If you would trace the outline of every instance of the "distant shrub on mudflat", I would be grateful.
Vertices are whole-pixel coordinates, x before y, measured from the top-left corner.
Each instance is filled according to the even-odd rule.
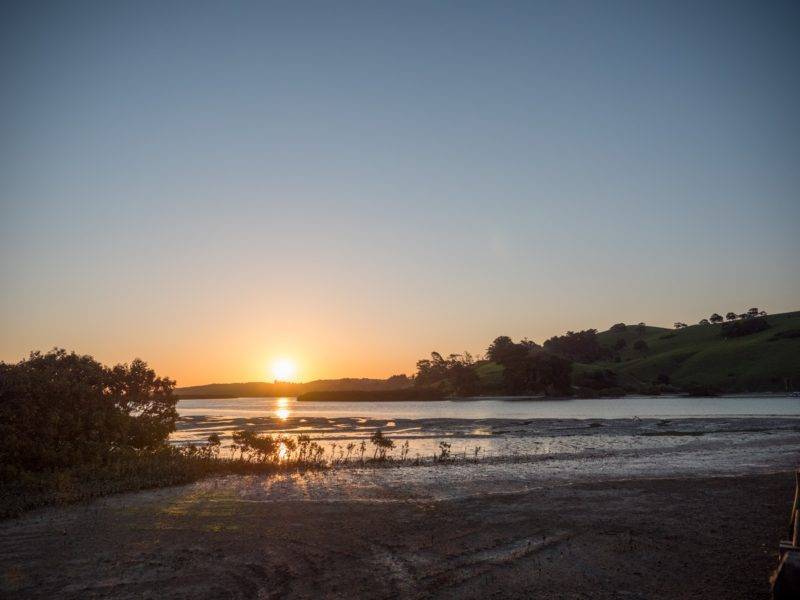
[[[327,391],[309,392],[299,396],[297,401],[334,401],[353,402],[368,401],[372,402],[385,401],[427,401],[440,400],[444,398],[444,394],[441,390],[434,388],[407,388],[403,389],[374,391]]]

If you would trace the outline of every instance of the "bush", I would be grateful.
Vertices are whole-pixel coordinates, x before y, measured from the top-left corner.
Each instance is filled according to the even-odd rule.
[[[112,368],[105,367],[90,357],[55,349],[45,354],[34,352],[26,359],[16,364],[0,364],[0,479],[14,478],[24,471],[39,471],[106,462],[128,449],[150,451],[162,446],[175,427],[177,398],[172,394],[175,382],[158,376],[141,360],[135,360],[129,365],[118,365]]]
[[[588,388],[594,390],[601,390],[609,388],[614,388],[618,387],[617,375],[614,371],[608,370],[594,370],[584,372],[575,377],[575,384],[581,388]]]
[[[770,326],[765,318],[761,317],[752,317],[734,321],[723,324],[721,333],[722,337],[729,338],[741,337],[751,335],[768,329]]]
[[[609,331],[612,332],[616,333],[623,332],[627,331],[628,327],[625,323],[617,323],[611,327]]]
[[[601,346],[598,342],[595,329],[590,329],[578,332],[570,331],[561,336],[554,336],[545,341],[544,349],[553,354],[569,360],[578,362],[591,363],[611,356],[610,350]]]

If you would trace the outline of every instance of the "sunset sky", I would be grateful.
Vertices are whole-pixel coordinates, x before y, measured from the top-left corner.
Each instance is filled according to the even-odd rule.
[[[604,328],[620,321],[665,325],[755,306],[774,312],[800,309],[800,3],[492,2],[304,3],[3,2],[0,16],[0,360],[17,361],[31,350],[66,347],[110,363],[141,357],[180,385],[271,379],[270,364],[283,357],[296,361],[299,379],[412,373],[415,361],[432,350],[482,352],[497,334],[541,340],[569,329]]]

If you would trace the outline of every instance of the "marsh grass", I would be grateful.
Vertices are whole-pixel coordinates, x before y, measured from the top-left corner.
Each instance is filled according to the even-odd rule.
[[[439,453],[425,458],[417,454],[410,458],[410,445],[407,440],[398,445],[381,431],[376,430],[367,441],[323,445],[304,433],[295,437],[280,435],[259,435],[247,429],[233,432],[231,444],[224,446],[219,435],[211,434],[205,443],[179,446],[166,445],[154,451],[120,451],[107,456],[104,460],[67,469],[36,472],[20,472],[0,482],[0,519],[15,517],[26,511],[44,506],[69,504],[112,494],[188,484],[208,477],[228,475],[250,475],[346,468],[384,468],[490,460],[480,446],[455,454],[451,453],[451,443],[443,441],[438,444]],[[367,453],[370,444],[373,448],[371,455]]]

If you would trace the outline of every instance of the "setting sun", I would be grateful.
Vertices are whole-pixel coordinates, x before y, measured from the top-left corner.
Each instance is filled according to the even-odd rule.
[[[296,376],[297,370],[296,364],[291,359],[277,359],[272,364],[272,370],[273,378],[277,381],[290,382]]]

